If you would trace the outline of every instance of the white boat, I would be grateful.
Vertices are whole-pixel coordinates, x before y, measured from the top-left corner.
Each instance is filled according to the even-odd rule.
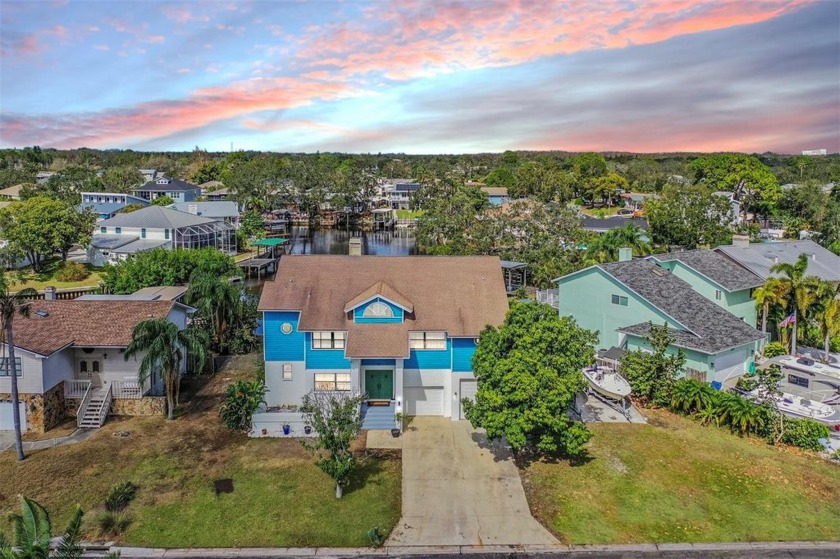
[[[614,370],[609,368],[593,365],[582,370],[585,378],[592,389],[603,396],[612,400],[622,400],[631,394],[631,388],[627,380]]]
[[[809,418],[829,426],[840,431],[840,411],[829,405],[804,398],[793,394],[783,392],[779,395],[774,397],[777,409],[782,413],[791,417],[800,418]],[[747,397],[754,400],[759,398],[760,394],[758,390],[754,390],[746,394]]]
[[[782,356],[775,359],[779,364],[788,369],[795,371],[803,372],[815,376],[819,375],[834,380],[840,380],[840,369],[821,363],[817,362],[809,357]]]

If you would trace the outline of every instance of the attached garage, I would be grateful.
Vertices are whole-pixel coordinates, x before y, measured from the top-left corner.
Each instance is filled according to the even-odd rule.
[[[460,410],[459,419],[463,420],[466,419],[464,414],[465,412],[463,404],[460,400],[467,399],[474,401],[477,390],[477,381],[473,379],[464,379],[460,381],[460,389],[459,408]]]
[[[0,401],[0,431],[14,431],[14,417],[13,412],[14,410],[12,401]],[[27,431],[26,412],[26,406],[22,401],[19,406],[19,411],[21,430],[23,432]]]
[[[444,416],[444,386],[430,386],[422,387],[404,387],[405,411],[406,415],[411,416]]]

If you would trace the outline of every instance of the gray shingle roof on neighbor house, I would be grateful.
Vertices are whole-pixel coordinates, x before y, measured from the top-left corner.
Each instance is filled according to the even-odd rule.
[[[713,281],[728,291],[732,292],[757,287],[763,284],[764,279],[736,264],[726,257],[712,250],[702,249],[682,252],[675,252],[654,255],[650,258],[663,262],[677,260]]]
[[[169,207],[179,211],[205,217],[219,219],[239,217],[239,213],[237,203],[232,201],[210,201],[208,202],[181,202],[173,204]],[[191,211],[195,207],[195,212]]]
[[[99,227],[126,227],[160,229],[175,229],[195,225],[208,224],[218,220],[198,216],[168,208],[152,205],[133,212],[120,214],[112,218],[99,222]]]
[[[628,224],[633,224],[646,231],[650,228],[646,219],[634,218],[611,217],[605,218],[582,217],[581,220],[581,225],[583,229],[598,232],[604,232],[611,229],[621,228]]]
[[[811,240],[801,241],[784,241],[764,243],[751,243],[747,246],[732,245],[722,246],[715,249],[763,279],[771,277],[781,277],[780,274],[770,272],[770,267],[777,263],[795,264],[800,254],[806,253],[809,257],[808,266],[806,270],[806,276],[814,276],[827,281],[840,282],[840,257],[834,254]]]
[[[113,252],[123,254],[133,254],[161,247],[172,242],[168,240],[150,239],[139,239],[127,244],[113,249]]]
[[[688,330],[678,336],[677,345],[710,354],[715,354],[727,349],[753,342],[764,337],[762,333],[748,325],[694,290],[689,284],[668,271],[645,259],[635,259],[630,261],[599,264],[600,268],[671,317]],[[623,332],[637,333],[648,327],[646,323],[629,326],[619,330]]]
[[[133,242],[139,239],[139,237],[132,235],[128,235],[94,234],[91,239],[91,246],[102,249],[112,250]]]
[[[162,184],[158,184],[156,180],[148,182],[134,190],[136,192],[142,191],[153,192],[162,192],[185,191],[200,190],[199,186],[187,182],[180,179],[170,178],[166,177],[169,182]]]

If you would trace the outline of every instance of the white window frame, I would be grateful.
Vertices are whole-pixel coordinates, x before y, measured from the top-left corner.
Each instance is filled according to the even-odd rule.
[[[393,318],[394,314],[393,309],[385,303],[380,301],[376,301],[368,305],[363,312],[363,318]]]
[[[285,381],[289,381],[293,380],[293,368],[292,364],[288,363],[283,363],[281,366],[281,379]]]
[[[409,332],[409,345],[410,349],[418,350],[445,351],[447,348],[447,341],[446,332],[440,332],[434,331],[430,332],[423,331],[419,332]]]
[[[10,358],[5,356],[3,359],[0,359],[0,377],[10,377],[9,368],[8,366]],[[15,357],[15,371],[18,378],[22,377],[22,357]]]
[[[628,306],[629,302],[629,297],[616,294],[611,294],[611,303],[615,305],[624,306]]]
[[[349,392],[351,389],[351,373],[314,373],[314,392]]]
[[[715,300],[719,301],[722,300],[722,291],[720,290],[716,290],[715,293]]]
[[[312,336],[311,345],[313,350],[334,349],[344,349],[346,345],[346,332],[342,331],[313,331]]]

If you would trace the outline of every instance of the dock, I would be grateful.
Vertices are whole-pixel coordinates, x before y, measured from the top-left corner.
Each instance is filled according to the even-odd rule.
[[[253,241],[251,245],[257,247],[257,254],[253,257],[237,262],[238,266],[245,272],[246,277],[251,277],[254,272],[259,279],[265,272],[265,276],[276,273],[282,253],[283,253],[288,240],[284,238],[273,237],[260,239]]]

